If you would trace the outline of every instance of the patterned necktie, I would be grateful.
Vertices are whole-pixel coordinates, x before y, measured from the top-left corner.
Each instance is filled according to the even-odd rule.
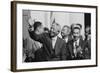
[[[74,54],[76,58],[77,56],[77,41],[75,41],[74,48]]]

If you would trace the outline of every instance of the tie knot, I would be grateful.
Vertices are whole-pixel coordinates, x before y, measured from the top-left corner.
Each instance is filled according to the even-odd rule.
[[[52,38],[53,42],[55,39],[56,38]]]
[[[78,42],[76,40],[75,42],[75,46],[78,46]]]

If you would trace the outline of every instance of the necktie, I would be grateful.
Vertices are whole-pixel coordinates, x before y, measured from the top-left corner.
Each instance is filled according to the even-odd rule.
[[[77,55],[77,41],[75,41],[74,50],[74,54],[76,58]]]

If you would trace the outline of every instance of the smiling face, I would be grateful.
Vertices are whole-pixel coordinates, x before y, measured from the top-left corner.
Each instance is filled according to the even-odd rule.
[[[76,41],[79,37],[80,35],[80,29],[75,29],[77,28],[73,29],[73,36]]]
[[[65,25],[62,29],[61,34],[62,38],[63,38],[69,35],[70,33],[70,28],[66,26],[65,28]]]
[[[60,31],[60,25],[56,23],[54,23],[51,25],[50,32],[51,37],[54,37],[58,35]]]

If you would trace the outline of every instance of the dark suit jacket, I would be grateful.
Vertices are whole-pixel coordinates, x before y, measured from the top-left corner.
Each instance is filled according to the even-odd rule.
[[[66,60],[67,54],[66,44],[64,40],[63,40],[59,37],[58,36],[55,44],[54,49],[55,50],[52,49],[51,61],[52,60]]]
[[[43,47],[35,52],[35,60],[38,61],[48,61],[49,57],[50,59],[52,46],[51,40],[49,34],[45,33],[44,33],[40,35],[35,34],[34,31],[32,32],[29,31],[30,37],[36,41],[38,41],[43,44]]]
[[[91,59],[91,40],[85,40],[84,43],[84,55],[85,59]]]
[[[55,45],[55,49],[54,47],[55,50],[53,50],[52,45],[51,39],[49,35],[50,34],[44,33],[40,35],[38,35],[33,32],[34,33],[30,33],[31,38],[42,43],[43,45],[43,47],[35,52],[35,55],[36,61],[50,61],[54,60],[52,61],[57,60],[65,60],[66,58],[66,50],[65,52],[66,48],[66,45],[64,41],[60,38],[58,37]]]
[[[84,59],[84,53],[83,55],[84,46],[84,42],[80,37],[79,45],[82,49],[82,54],[80,53],[77,54],[77,57],[75,57],[74,52],[74,43],[73,45],[74,41],[74,40],[69,41],[67,44],[67,48],[69,51],[69,55],[68,59],[71,60],[72,60]]]

